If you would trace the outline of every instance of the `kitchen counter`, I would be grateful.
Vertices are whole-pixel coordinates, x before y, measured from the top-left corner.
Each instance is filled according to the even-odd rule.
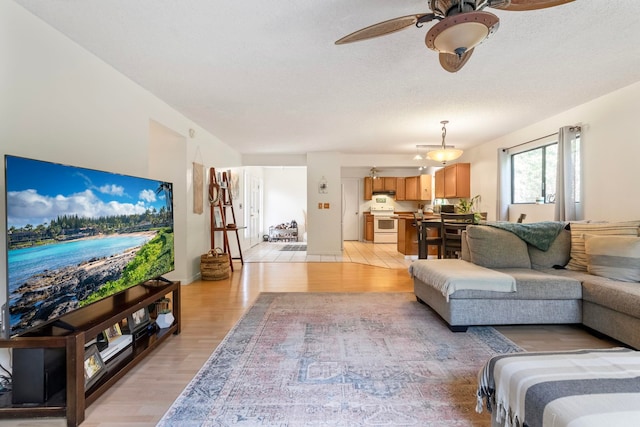
[[[397,219],[412,220],[413,222],[414,218],[413,214],[409,213],[398,213],[394,215],[393,214],[392,218]],[[423,219],[426,220],[440,220],[440,214],[426,213],[424,214],[423,215]]]

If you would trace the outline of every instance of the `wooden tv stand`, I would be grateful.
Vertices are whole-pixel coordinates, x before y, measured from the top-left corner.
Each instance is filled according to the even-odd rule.
[[[75,329],[70,331],[49,325],[31,335],[0,340],[0,348],[66,348],[66,387],[38,407],[31,404],[12,404],[11,391],[0,395],[0,419],[50,417],[66,417],[68,426],[77,426],[85,419],[85,408],[95,401],[129,371],[172,334],[180,334],[180,282],[173,282],[156,286],[138,285],[120,293],[63,316],[61,320]],[[84,371],[84,361],[85,343],[94,339],[97,335],[143,307],[149,306],[166,296],[171,299],[172,311],[175,319],[171,327],[159,330],[133,342],[131,354],[109,367],[108,372],[85,392]]]

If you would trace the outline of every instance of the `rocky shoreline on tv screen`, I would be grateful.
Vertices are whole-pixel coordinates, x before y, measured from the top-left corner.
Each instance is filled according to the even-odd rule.
[[[11,296],[16,301],[11,305],[10,315],[20,315],[20,320],[12,327],[12,335],[18,334],[26,329],[45,323],[79,307],[81,301],[100,289],[101,286],[110,281],[114,281],[120,278],[123,270],[135,257],[136,252],[132,250],[102,259],[93,259],[78,266],[69,266],[57,270],[45,272],[34,276],[16,290]]]

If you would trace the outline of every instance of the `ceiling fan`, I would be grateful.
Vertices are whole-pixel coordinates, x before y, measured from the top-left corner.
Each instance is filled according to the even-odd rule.
[[[552,7],[568,3],[575,0],[429,0],[429,6],[432,12],[399,17],[372,25],[352,33],[336,41],[335,44],[339,45],[390,34],[414,25],[420,29],[425,23],[435,20],[440,21],[427,32],[425,40],[427,47],[439,52],[439,60],[441,65],[446,71],[455,72],[461,69],[469,59],[475,47],[497,31],[499,24],[499,18],[492,13],[483,11],[486,7],[512,11],[526,11]]]

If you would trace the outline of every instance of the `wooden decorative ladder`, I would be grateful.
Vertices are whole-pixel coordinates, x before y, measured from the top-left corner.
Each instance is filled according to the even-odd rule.
[[[215,237],[215,232],[219,231],[223,233],[223,252],[229,254],[230,270],[234,271],[233,260],[240,260],[242,266],[244,263],[238,231],[246,227],[237,227],[230,182],[230,171],[222,172],[220,182],[218,180],[215,168],[210,168],[209,193],[209,197],[211,208],[210,212],[211,246],[212,250],[216,248]],[[230,232],[235,233],[239,256],[235,257],[231,256],[231,251],[228,233]],[[229,218],[228,213],[229,209],[231,222],[226,222]]]

